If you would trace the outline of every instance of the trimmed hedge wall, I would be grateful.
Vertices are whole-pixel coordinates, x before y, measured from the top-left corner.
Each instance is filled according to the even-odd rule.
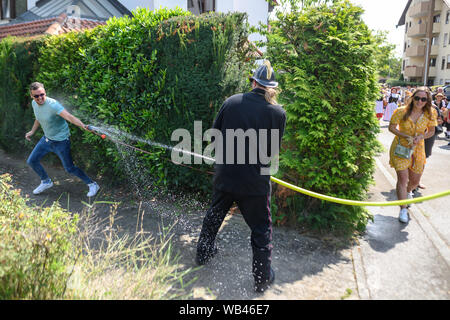
[[[38,68],[37,58],[40,47],[42,43],[39,39],[21,39],[5,38],[0,43],[0,81],[1,85],[0,96],[0,147],[7,151],[18,150],[29,148],[29,145],[24,138],[26,132],[31,129],[32,124],[34,120],[34,116],[30,107],[31,99],[28,89],[30,81],[37,72]]]
[[[85,122],[104,127],[112,127],[142,138],[169,145],[179,143],[170,141],[172,132],[179,128],[188,129],[193,137],[194,121],[202,121],[205,130],[211,126],[219,108],[226,98],[236,93],[249,90],[247,75],[251,73],[253,61],[247,57],[247,33],[246,14],[240,13],[194,16],[180,9],[149,11],[145,9],[136,9],[132,18],[111,18],[106,26],[83,32],[45,38],[39,52],[39,69],[34,80],[44,83],[49,96],[60,100],[66,108]],[[114,144],[102,142],[98,137],[71,126],[74,160],[93,173],[119,178],[130,177],[140,187],[151,184],[162,187],[193,191],[208,194],[211,188],[211,177],[185,167],[171,164],[169,151],[134,142],[135,146],[151,151],[151,155],[118,150]],[[204,164],[199,170],[210,170],[210,166]],[[139,167],[130,168],[132,162],[139,163]],[[30,74],[28,82],[33,81]]]

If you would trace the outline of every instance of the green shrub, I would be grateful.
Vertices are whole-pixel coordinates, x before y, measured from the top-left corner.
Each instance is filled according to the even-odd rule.
[[[366,199],[375,168],[374,156],[381,150],[376,135],[380,130],[374,114],[373,105],[378,91],[373,60],[374,44],[373,36],[361,18],[363,10],[347,1],[333,1],[333,4],[314,4],[306,5],[296,11],[278,14],[278,20],[272,23],[273,32],[268,34],[268,56],[280,73],[282,90],[281,101],[287,112],[287,125],[280,165],[280,177],[309,190],[336,197],[357,200]],[[300,195],[287,196],[289,212],[300,222],[305,222],[318,228],[348,230],[363,230],[371,216],[364,208],[338,205]],[[286,203],[278,203],[278,211],[281,215],[280,208],[286,207]]]
[[[247,37],[246,15],[238,13],[195,16],[179,9],[171,10],[164,9],[153,11],[138,9],[131,18],[110,19],[105,27],[100,27],[90,34],[73,35],[48,39],[41,51],[39,80],[47,86],[50,93],[63,92],[66,102],[83,121],[101,126],[112,127],[142,138],[169,145],[179,143],[170,141],[174,129],[183,128],[189,130],[193,136],[194,121],[203,121],[203,127],[211,126],[218,110],[225,99],[235,93],[248,89],[247,76],[252,66],[252,61],[246,57],[247,50],[245,44]],[[83,160],[85,167],[95,168],[98,173],[116,177],[134,176],[139,185],[148,185],[150,179],[158,186],[208,193],[211,189],[209,176],[171,163],[169,151],[134,142],[135,146],[151,151],[151,155],[146,155],[118,151],[111,143],[101,143],[98,137],[85,133],[74,132],[72,136],[75,157]],[[127,173],[124,168],[134,162],[140,166]],[[200,170],[208,170],[210,166],[204,165]]]
[[[29,149],[30,147],[24,138],[26,132],[30,130],[34,119],[30,105],[31,100],[28,89],[30,81],[38,68],[37,63],[37,55],[42,42],[38,39],[18,39],[9,37],[4,39],[0,43],[0,86],[2,89],[0,91],[0,147],[7,151],[17,151],[21,149]]]
[[[55,299],[64,297],[67,281],[70,275],[71,269],[80,251],[71,244],[76,231],[77,216],[72,217],[69,213],[59,207],[56,203],[50,207],[45,208],[39,207],[28,207],[25,199],[20,196],[20,190],[13,190],[8,183],[11,178],[7,175],[1,175],[0,180],[0,299]]]
[[[117,213],[118,203],[112,203],[108,224],[98,219],[95,209],[97,204],[87,205],[81,216],[73,215],[59,207],[57,202],[47,208],[26,205],[28,199],[21,197],[20,190],[13,190],[10,184],[10,175],[0,175],[0,300],[31,299],[153,299],[158,300],[183,298],[189,296],[187,288],[195,279],[187,283],[184,279],[192,270],[179,263],[180,257],[173,248],[170,234],[171,228],[163,228],[158,239],[151,236],[140,225],[140,231],[136,226],[136,233],[126,233],[120,236],[114,222]],[[144,212],[138,212],[138,216],[143,216]]]

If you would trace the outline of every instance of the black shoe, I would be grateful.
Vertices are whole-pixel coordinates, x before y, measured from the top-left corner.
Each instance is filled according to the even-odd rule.
[[[255,291],[259,293],[262,293],[266,291],[273,283],[275,279],[275,274],[272,268],[270,270],[270,276],[269,280],[266,281],[261,283],[255,283]]]
[[[200,257],[198,253],[197,254],[195,260],[196,264],[200,266],[207,264],[218,252],[218,251],[217,247],[215,247],[212,252],[208,255],[203,257]]]

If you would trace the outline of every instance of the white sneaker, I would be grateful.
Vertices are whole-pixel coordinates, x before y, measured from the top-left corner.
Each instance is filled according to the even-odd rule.
[[[33,194],[37,195],[50,188],[53,186],[53,182],[51,180],[50,183],[45,183],[41,181],[41,183],[37,188],[33,190]]]
[[[92,182],[94,183],[88,184],[89,190],[88,194],[87,192],[87,197],[92,197],[96,195],[100,188],[99,186],[96,182]]]
[[[399,221],[403,223],[408,223],[409,221],[409,217],[408,210],[406,208],[402,208],[400,211],[399,217]]]

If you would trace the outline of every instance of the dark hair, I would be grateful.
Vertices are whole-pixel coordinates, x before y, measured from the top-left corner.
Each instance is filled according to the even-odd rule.
[[[427,87],[420,87],[415,90],[413,94],[410,98],[408,103],[407,104],[406,108],[406,112],[403,118],[404,122],[408,119],[412,112],[414,105],[414,98],[418,92],[425,92],[427,95],[427,102],[425,106],[425,113],[426,111],[431,118],[432,112],[432,97],[431,93]]]
[[[37,89],[41,88],[45,89],[43,84],[39,82],[33,82],[30,86],[30,91],[39,90]]]

